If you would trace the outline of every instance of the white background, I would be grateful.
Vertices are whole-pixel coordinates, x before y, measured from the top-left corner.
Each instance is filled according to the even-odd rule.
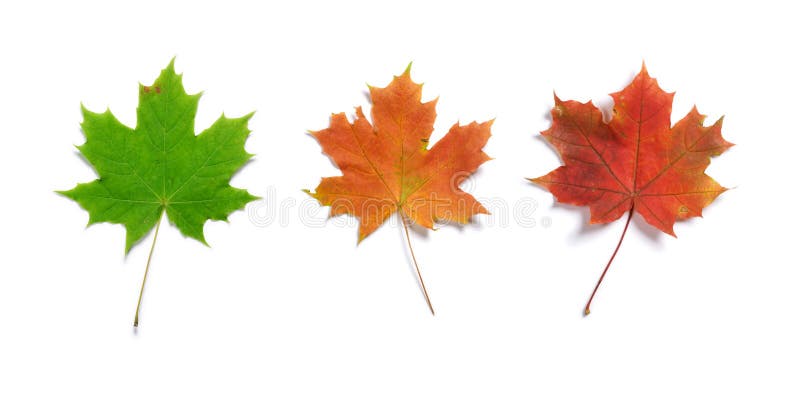
[[[221,394],[328,395],[799,394],[800,341],[797,235],[797,105],[800,93],[797,12],[763,0],[748,5],[679,3],[551,2],[520,7],[494,2],[438,4],[432,1],[244,3],[229,1],[212,6],[143,1],[128,4],[31,1],[0,5],[0,157],[3,180],[0,250],[0,395],[92,395]],[[73,146],[81,144],[79,103],[97,112],[109,107],[125,124],[134,125],[138,82],[150,84],[174,55],[188,92],[204,91],[196,121],[201,131],[223,112],[236,117],[255,110],[247,150],[258,155],[231,183],[268,198],[230,216],[230,222],[207,222],[205,232],[211,248],[181,236],[174,227],[163,227],[155,250],[138,333],[131,326],[150,236],[124,257],[124,228],[114,224],[84,227],[89,216],[73,202],[53,193],[96,178]],[[623,89],[644,62],[665,90],[676,91],[673,122],[695,105],[712,121],[725,114],[723,136],[738,145],[713,161],[707,172],[731,190],[720,197],[697,219],[676,225],[677,239],[657,232],[637,217],[593,305],[593,314],[584,318],[581,310],[624,225],[587,226],[588,209],[554,205],[550,194],[523,179],[544,174],[560,164],[556,154],[537,134],[548,127],[552,94],[610,107],[609,93]],[[417,285],[398,223],[386,224],[357,247],[355,223],[345,218],[324,222],[326,213],[300,191],[338,172],[306,131],[325,128],[330,114],[367,104],[365,83],[383,87],[411,61],[414,81],[425,82],[424,99],[440,97],[434,142],[452,123],[497,118],[486,151],[493,158],[464,186],[496,213],[462,229],[447,224],[435,232],[415,232],[411,238],[438,315],[431,317]],[[512,213],[515,206],[533,201],[539,205],[525,216]]]

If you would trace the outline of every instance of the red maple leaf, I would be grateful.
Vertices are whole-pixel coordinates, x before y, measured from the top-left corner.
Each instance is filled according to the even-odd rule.
[[[585,308],[587,315],[592,300],[619,248],[634,212],[640,214],[649,224],[674,237],[673,225],[678,220],[701,216],[702,210],[726,189],[704,173],[712,157],[720,154],[733,145],[721,136],[722,117],[708,128],[703,125],[705,117],[694,108],[682,119],[670,128],[670,122],[673,94],[662,90],[643,65],[641,71],[625,89],[611,95],[614,101],[612,120],[606,123],[600,110],[589,102],[563,101],[555,96],[555,106],[551,112],[553,121],[551,127],[541,133],[560,154],[565,164],[544,176],[530,180],[548,189],[559,202],[590,207],[591,223],[607,223],[617,219],[627,212],[628,216],[622,235]]]

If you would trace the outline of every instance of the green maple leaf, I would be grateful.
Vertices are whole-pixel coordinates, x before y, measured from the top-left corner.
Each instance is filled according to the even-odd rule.
[[[81,106],[84,119],[81,126],[87,141],[78,149],[100,176],[92,182],[78,184],[74,189],[60,193],[74,200],[89,213],[89,224],[106,222],[125,225],[126,231],[126,253],[155,226],[157,235],[163,213],[185,235],[206,244],[202,228],[207,220],[226,220],[229,214],[257,198],[244,190],[231,187],[229,182],[233,174],[253,156],[244,150],[244,143],[250,132],[246,126],[253,113],[239,118],[228,118],[223,115],[201,134],[195,136],[194,121],[200,94],[188,95],[183,88],[181,76],[174,72],[174,58],[150,87],[139,84],[139,104],[137,108],[137,124],[134,130],[124,125],[108,110],[103,113],[94,113]]]

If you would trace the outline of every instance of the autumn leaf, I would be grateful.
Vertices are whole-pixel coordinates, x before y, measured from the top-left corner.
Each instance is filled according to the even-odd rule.
[[[661,90],[655,79],[651,78],[643,64],[641,71],[624,90],[611,95],[614,101],[613,116],[609,122],[604,122],[602,113],[593,104],[561,100],[556,95],[551,127],[541,133],[560,154],[564,165],[544,176],[530,180],[550,190],[559,202],[590,207],[590,223],[609,223],[628,213],[628,217],[617,247],[602,274],[584,310],[589,315],[591,302],[619,248],[634,212],[642,216],[646,222],[665,233],[674,236],[673,225],[678,220],[701,216],[702,210],[726,189],[704,173],[712,157],[720,154],[733,145],[721,136],[722,118],[709,127],[704,126],[705,117],[694,108],[681,120],[671,127],[670,122],[673,94]]]
[[[126,229],[126,253],[152,229],[156,229],[142,284],[143,291],[152,254],[163,214],[185,235],[206,244],[203,232],[204,223],[208,220],[227,220],[228,215],[256,198],[245,190],[234,188],[228,185],[232,175],[253,156],[243,149],[249,131],[246,125],[252,114],[239,118],[221,117],[202,133],[195,135],[194,121],[200,94],[188,95],[183,88],[181,75],[174,73],[174,59],[151,86],[139,85],[139,104],[137,108],[137,125],[133,129],[123,125],[108,109],[103,113],[93,113],[82,106],[83,120],[81,126],[87,142],[77,148],[97,172],[99,178],[91,182],[78,184],[74,189],[60,193],[74,200],[89,213],[89,225],[104,222],[124,225]],[[133,325],[138,326],[139,304]]]
[[[459,188],[459,184],[489,158],[482,150],[489,137],[492,121],[452,126],[447,134],[428,150],[428,145],[436,115],[435,110],[436,100],[424,103],[420,102],[422,86],[410,80],[410,64],[403,74],[395,77],[386,88],[368,87],[372,102],[371,123],[365,116],[361,108],[357,107],[354,121],[350,122],[343,112],[332,115],[329,128],[311,133],[342,172],[342,176],[324,177],[314,192],[308,192],[324,206],[330,206],[330,216],[349,214],[359,219],[358,241],[360,242],[374,231],[394,213],[399,213],[426,300],[432,313],[433,309],[418,268],[409,239],[408,221],[433,230],[436,221],[467,223],[473,215],[489,212],[473,197]]]

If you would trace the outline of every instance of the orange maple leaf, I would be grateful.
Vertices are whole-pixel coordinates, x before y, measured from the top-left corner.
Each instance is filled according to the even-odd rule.
[[[588,315],[591,301],[618,250],[634,212],[639,213],[649,224],[674,237],[673,225],[678,220],[701,216],[702,210],[726,189],[704,173],[712,157],[720,154],[733,145],[721,136],[722,118],[707,128],[703,124],[705,117],[694,108],[681,120],[670,128],[673,93],[662,91],[643,65],[641,71],[625,89],[611,95],[614,101],[613,116],[609,123],[604,122],[602,113],[590,102],[561,101],[556,95],[551,127],[541,133],[560,154],[565,164],[544,176],[530,180],[549,189],[559,202],[590,207],[590,223],[607,223],[617,219],[627,212],[628,218],[618,245],[601,276],[584,311]]]
[[[312,133],[327,154],[342,172],[342,176],[325,177],[310,195],[326,206],[330,206],[330,216],[349,214],[359,218],[358,242],[373,232],[395,212],[399,212],[408,239],[408,220],[432,230],[436,221],[467,223],[474,214],[489,212],[473,197],[459,188],[460,183],[489,158],[482,150],[489,138],[492,121],[452,126],[447,134],[428,150],[428,145],[436,114],[435,110],[436,100],[421,103],[422,86],[410,80],[410,64],[403,74],[395,77],[386,88],[368,87],[373,102],[371,112],[372,124],[363,113],[361,107],[357,107],[355,120],[351,123],[343,113],[333,114],[328,128]],[[432,313],[433,309],[420,275],[420,282]]]

